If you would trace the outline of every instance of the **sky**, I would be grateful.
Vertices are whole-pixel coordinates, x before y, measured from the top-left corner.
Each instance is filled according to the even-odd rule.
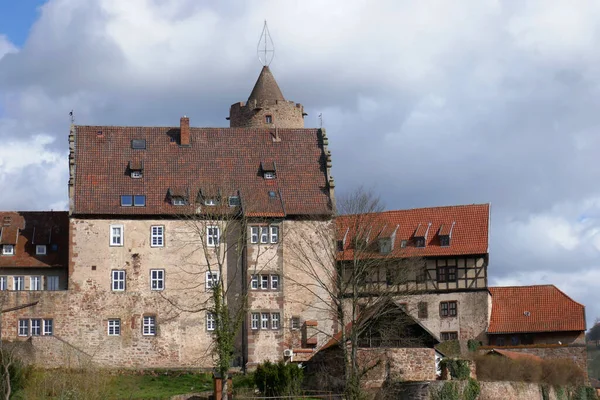
[[[600,162],[596,162],[600,143],[600,3],[595,0],[464,0],[458,3],[442,0],[330,0],[248,1],[144,0],[19,0],[0,0],[0,208],[7,210],[61,210],[67,208],[69,110],[74,110],[76,123],[86,125],[148,125],[177,126],[182,115],[190,116],[192,126],[225,126],[230,104],[246,100],[261,69],[255,50],[266,18],[276,48],[271,68],[286,98],[305,105],[307,127],[318,127],[320,112],[330,140],[337,191],[343,193],[362,185],[380,196],[388,209],[491,202],[489,285],[553,284],[586,305],[588,326],[600,315]]]

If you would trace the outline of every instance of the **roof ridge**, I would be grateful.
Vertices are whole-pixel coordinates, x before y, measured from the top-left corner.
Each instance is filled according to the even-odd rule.
[[[488,206],[492,203],[475,203],[471,204],[450,205],[440,206],[423,207],[404,209],[386,210],[374,212],[370,212],[353,214],[344,214],[338,216],[343,217],[355,215],[359,215],[382,214],[399,212],[416,211],[432,209],[455,208],[460,208],[478,206]]]

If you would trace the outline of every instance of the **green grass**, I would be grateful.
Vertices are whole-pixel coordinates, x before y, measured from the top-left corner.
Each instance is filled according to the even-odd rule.
[[[118,399],[167,399],[175,395],[181,394],[202,392],[212,390],[212,377],[208,374],[198,374],[187,372],[156,372],[158,373],[139,375],[121,375],[113,377],[110,381],[108,389],[111,398]]]

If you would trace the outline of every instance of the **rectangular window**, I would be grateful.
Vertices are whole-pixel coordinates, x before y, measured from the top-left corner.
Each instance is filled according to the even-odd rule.
[[[164,226],[151,226],[151,247],[163,247],[164,245]]]
[[[111,225],[110,228],[110,246],[123,246],[123,225]]]
[[[112,281],[112,290],[115,291],[124,291],[125,289],[125,282],[126,274],[124,270],[113,270],[111,275]]]
[[[452,302],[448,302],[449,307],[448,308],[448,316],[453,317],[457,316],[457,302],[455,301],[450,301]]]
[[[424,319],[428,318],[428,307],[427,302],[419,302],[418,305],[418,318],[420,318]]]
[[[419,283],[425,283],[427,279],[427,273],[426,268],[425,266],[418,268],[416,275],[416,282]]]
[[[34,291],[40,290],[42,289],[41,284],[41,277],[39,276],[31,276],[30,279],[30,286],[29,290],[36,290]]]
[[[44,319],[43,322],[43,335],[48,336],[52,336],[53,334],[53,320],[51,319]]]
[[[172,205],[179,206],[183,206],[187,203],[186,202],[184,198],[179,196],[174,196],[176,197],[172,197],[171,201]]]
[[[271,316],[271,329],[280,329],[280,313],[272,313]]]
[[[7,286],[7,276],[0,276],[0,290],[2,290],[3,291],[8,289]]]
[[[268,227],[264,226],[259,228],[261,233],[260,238],[260,243],[264,244],[268,243]]]
[[[251,243],[254,244],[258,243],[259,233],[259,227],[255,226],[252,226],[251,229]]]
[[[3,245],[2,250],[2,254],[5,255],[14,255],[14,245]]]
[[[206,317],[206,323],[207,329],[208,331],[212,331],[215,330],[216,326],[216,321],[215,314],[211,312],[207,312]]]
[[[164,274],[165,274],[164,270],[160,269],[151,269],[150,272],[151,286],[151,290],[164,290]]]
[[[108,322],[108,335],[111,336],[119,336],[120,334],[120,319],[109,319]]]
[[[441,340],[444,341],[452,340],[456,340],[458,339],[458,335],[457,332],[441,332]]]
[[[457,267],[449,267],[447,268],[448,282],[455,282],[457,281],[456,268]]]
[[[447,317],[448,315],[448,302],[441,302],[440,305],[440,316],[443,317]]]
[[[29,334],[29,320],[27,319],[20,319],[19,322],[18,335],[21,336],[28,336]]]
[[[259,313],[252,313],[251,316],[251,329],[255,330],[259,329]]]
[[[137,195],[133,196],[133,205],[137,207],[142,207],[146,205],[146,196],[144,195]]]
[[[59,276],[47,276],[46,279],[47,290],[52,291],[60,290],[59,289]]]
[[[437,272],[437,281],[440,282],[447,282],[447,272],[446,267],[438,267]]]
[[[206,279],[205,283],[206,289],[212,289],[218,284],[219,280],[219,273],[217,272],[206,272]]]
[[[121,195],[121,206],[124,207],[131,207],[133,204],[133,196],[129,195]]]
[[[269,288],[269,275],[261,275],[261,289],[265,289],[265,290]]]
[[[271,289],[276,290],[280,289],[279,288],[279,275],[271,275]]]
[[[269,313],[262,313],[261,316],[261,329],[268,329],[269,327]]]
[[[300,317],[294,316],[291,319],[291,329],[294,330],[299,330],[301,325]]]
[[[31,335],[34,336],[40,336],[42,331],[41,330],[42,320],[40,319],[31,319],[30,324],[31,322]]]
[[[239,206],[241,205],[240,198],[239,196],[230,196],[228,199],[229,206],[232,207]]]
[[[24,277],[22,276],[14,276],[13,279],[13,290],[18,291],[24,290]]]
[[[46,255],[46,251],[47,251],[46,245],[36,245],[36,255]]]
[[[273,244],[278,243],[279,235],[279,227],[277,226],[271,226],[270,229],[270,243],[272,243]]]
[[[156,320],[154,316],[144,316],[143,319],[143,332],[142,330],[143,335],[148,336],[152,336],[156,335]]]
[[[131,148],[134,149],[146,149],[146,140],[144,139],[132,139],[131,142]]]
[[[207,229],[207,246],[212,247],[218,246],[220,237],[219,239],[220,234],[219,227],[215,226],[208,226]]]
[[[252,275],[251,276],[251,289],[258,289],[258,284],[259,280],[258,275],[254,274]]]

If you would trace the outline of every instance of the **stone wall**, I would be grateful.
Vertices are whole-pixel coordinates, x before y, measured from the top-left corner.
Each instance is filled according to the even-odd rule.
[[[304,110],[302,104],[297,104],[292,101],[278,100],[270,102],[264,102],[260,104],[242,103],[235,103],[230,108],[230,127],[251,128],[298,128],[296,129],[304,128]],[[266,122],[266,115],[271,116],[271,123]]]
[[[374,367],[368,374],[364,381],[366,387],[381,387],[386,379],[405,381],[423,381],[436,380],[435,350],[431,348],[359,348],[357,356],[361,366],[373,365]]]

